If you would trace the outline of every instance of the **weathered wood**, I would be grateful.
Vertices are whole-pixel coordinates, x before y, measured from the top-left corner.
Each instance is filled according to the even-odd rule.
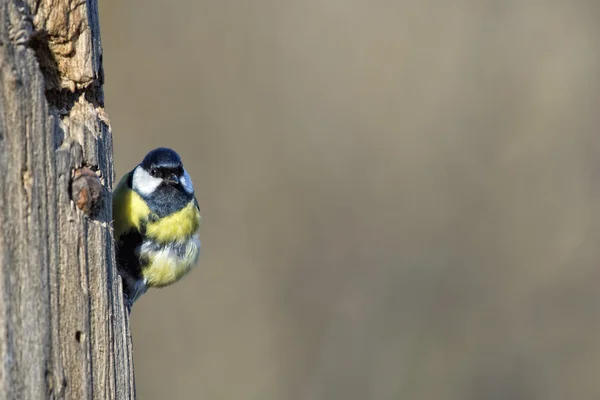
[[[116,272],[111,227],[111,189],[114,179],[110,125],[103,108],[101,50],[96,0],[0,0],[0,399],[129,399],[135,397],[129,321],[124,309],[119,277]]]

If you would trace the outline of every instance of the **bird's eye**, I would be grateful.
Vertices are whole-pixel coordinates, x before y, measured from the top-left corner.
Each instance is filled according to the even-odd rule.
[[[158,172],[156,168],[152,168],[150,171],[150,173],[152,176],[156,176]]]

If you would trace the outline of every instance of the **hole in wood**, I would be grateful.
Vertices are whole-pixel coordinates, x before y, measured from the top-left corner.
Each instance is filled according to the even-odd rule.
[[[102,207],[103,203],[102,194],[102,186],[98,177],[89,167],[84,167],[75,171],[71,183],[71,196],[76,205],[80,209],[91,218],[95,218]]]

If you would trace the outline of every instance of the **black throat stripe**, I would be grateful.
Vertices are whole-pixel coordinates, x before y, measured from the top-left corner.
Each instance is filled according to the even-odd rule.
[[[193,194],[190,194],[181,188],[162,183],[150,196],[144,196],[138,193],[145,201],[152,212],[161,218],[178,211],[185,207],[194,198]]]

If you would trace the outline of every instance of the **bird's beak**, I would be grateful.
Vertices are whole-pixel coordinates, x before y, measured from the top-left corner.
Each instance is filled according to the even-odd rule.
[[[170,185],[175,185],[179,184],[179,178],[175,175],[174,174],[169,177],[165,179],[167,183],[172,184]]]

